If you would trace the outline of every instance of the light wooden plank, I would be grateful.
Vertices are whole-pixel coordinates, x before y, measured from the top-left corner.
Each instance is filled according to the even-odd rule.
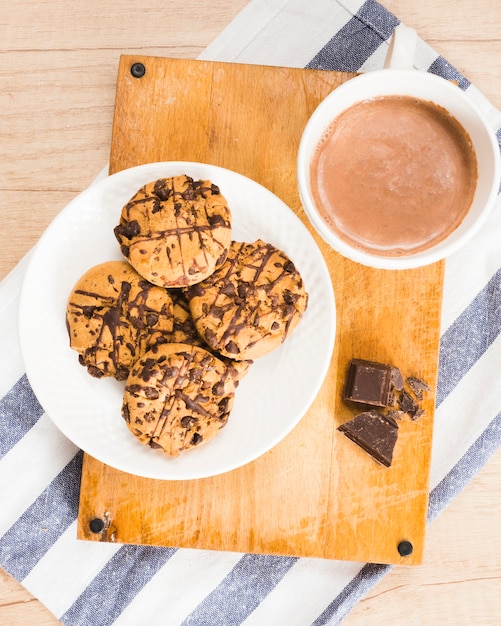
[[[173,50],[184,56],[191,56],[190,51],[204,49],[249,1],[239,0],[203,2],[192,0],[181,2],[177,0],[152,0],[139,4],[127,2],[99,3],[94,1],[72,5],[70,11],[66,0],[51,0],[50,4],[29,0],[17,3],[15,12],[7,5],[2,6],[2,47],[9,50],[57,50],[63,58],[67,50],[83,51],[87,50],[104,51],[111,49],[122,51],[142,51],[143,54],[153,54],[162,47],[164,55]]]

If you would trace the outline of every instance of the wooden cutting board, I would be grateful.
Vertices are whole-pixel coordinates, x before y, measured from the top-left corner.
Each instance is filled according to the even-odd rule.
[[[407,271],[374,270],[349,261],[330,249],[311,229],[300,204],[295,177],[296,153],[304,124],[322,98],[353,75],[333,72],[124,55],[120,60],[110,162],[110,173],[152,161],[173,160],[201,161],[232,169],[253,179],[270,189],[298,214],[315,238],[330,270],[337,304],[337,336],[330,369],[318,397],[297,427],[276,447],[247,466],[213,478],[188,481],[158,481],[125,474],[84,455],[78,531],[80,539],[170,546],[416,565],[422,562],[426,521],[444,263]],[[347,366],[352,356],[398,365],[405,374],[420,376],[433,387],[423,404],[426,414],[419,420],[402,419],[392,467],[385,469],[335,429],[355,413],[341,400]],[[97,517],[107,524],[103,533],[92,533],[88,524]],[[397,547],[403,539],[412,542],[412,555],[400,556]],[[145,74],[135,78],[130,71],[134,63],[143,63]]]

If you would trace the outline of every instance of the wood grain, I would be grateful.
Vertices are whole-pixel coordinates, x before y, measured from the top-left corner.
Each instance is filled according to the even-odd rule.
[[[47,224],[75,195],[88,185],[108,159],[115,90],[116,66],[119,53],[155,54],[174,57],[195,58],[245,4],[248,0],[189,0],[145,0],[141,5],[142,17],[138,17],[137,6],[121,0],[110,3],[87,0],[84,11],[77,3],[18,0],[13,11],[10,3],[0,4],[2,68],[1,112],[0,211],[3,226],[0,232],[0,277],[4,276],[34,244]],[[395,567],[342,622],[348,626],[418,626],[437,623],[458,626],[491,626],[499,621],[499,587],[501,580],[501,542],[498,537],[501,512],[501,449],[428,529],[424,564],[417,568]],[[475,83],[497,108],[501,108],[498,74],[501,55],[501,17],[498,0],[421,0],[383,0],[382,4],[409,25]],[[0,574],[0,623],[9,626],[53,626],[60,624],[38,601],[5,572]],[[73,127],[79,139],[79,150],[72,150],[65,136]],[[80,106],[91,91],[91,104]],[[36,20],[25,18],[36,10]],[[47,153],[47,142],[51,139],[53,148]],[[52,136],[43,132],[51,124]]]
[[[83,471],[79,520],[79,538],[93,540],[110,539],[90,533],[88,521],[105,513],[110,517],[114,541],[298,556],[309,556],[389,563],[420,564],[423,556],[434,399],[431,393],[426,402],[426,414],[420,421],[402,420],[393,466],[386,470],[335,430],[355,412],[340,400],[349,359],[359,357],[393,363],[409,375],[419,375],[434,385],[437,371],[443,263],[405,272],[376,271],[352,262],[332,251],[311,229],[300,204],[295,177],[296,152],[305,123],[322,98],[353,75],[339,73],[151,57],[123,56],[119,66],[110,165],[111,172],[147,162],[167,160],[201,161],[233,169],[270,188],[292,208],[314,235],[327,263],[335,291],[338,317],[336,346],[327,378],[316,400],[301,422],[281,444],[249,465],[220,476],[194,481],[156,481],[126,476],[86,455]],[[410,557],[400,557],[396,547],[403,538],[412,541],[415,550]],[[134,62],[142,62],[147,71],[142,79],[133,78],[130,69]]]

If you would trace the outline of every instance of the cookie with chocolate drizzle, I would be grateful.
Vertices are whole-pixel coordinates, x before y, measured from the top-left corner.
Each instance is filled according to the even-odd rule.
[[[208,351],[212,351],[210,347],[206,344],[196,330],[191,313],[188,300],[182,290],[176,289],[172,289],[170,292],[173,303],[173,332],[168,336],[168,340],[173,343],[183,343],[202,347]],[[238,361],[231,359],[219,354],[215,354],[227,365],[230,374],[234,377],[236,385],[247,373],[253,361],[249,360]]]
[[[77,282],[71,292],[67,303],[66,320],[71,348],[79,353],[79,360],[93,377],[109,376],[125,381],[135,360],[157,342],[166,341],[166,336],[173,331],[173,302],[167,290],[151,284],[141,276],[125,261],[109,261],[90,268]]]
[[[213,272],[225,259],[231,240],[231,212],[224,197],[217,186],[208,180],[197,180],[185,175],[159,179],[142,186],[122,209],[120,220],[114,231],[123,255],[141,275],[154,284],[168,288],[190,285],[200,281]]]
[[[210,348],[227,357],[237,360],[254,359],[268,353],[277,347],[292,333],[307,308],[308,298],[300,273],[286,254],[272,245],[261,240],[252,243],[232,242],[226,261],[216,271],[203,281],[186,289],[195,328]]]
[[[122,415],[131,433],[144,445],[160,449],[169,456],[177,456],[182,452],[206,443],[214,438],[226,424],[234,401],[235,383],[226,366],[221,360],[201,347],[184,344],[162,344],[153,348],[141,357],[133,367],[126,383],[122,407]]]

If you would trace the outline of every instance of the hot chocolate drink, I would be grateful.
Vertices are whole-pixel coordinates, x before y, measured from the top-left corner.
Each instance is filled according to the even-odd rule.
[[[477,182],[477,161],[470,137],[457,120],[441,107],[433,103],[408,96],[382,96],[353,105],[330,124],[316,150],[310,169],[311,188],[319,213],[332,230],[342,239],[368,253],[388,256],[409,255],[427,249],[446,238],[463,220],[472,202]]]

